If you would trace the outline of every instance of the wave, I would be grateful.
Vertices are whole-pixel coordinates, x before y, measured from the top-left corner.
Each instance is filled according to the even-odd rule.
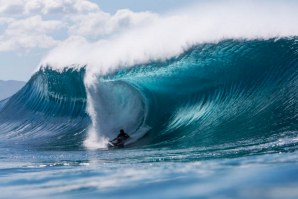
[[[287,138],[288,147],[296,144],[293,140],[297,138],[298,116],[298,96],[297,92],[298,80],[298,41],[296,37],[287,38],[263,40],[225,40],[218,43],[208,43],[197,45],[180,55],[164,61],[155,61],[128,68],[119,68],[105,75],[94,75],[95,79],[92,84],[86,83],[89,75],[85,65],[79,69],[68,67],[58,71],[49,66],[43,68],[31,77],[26,86],[0,106],[0,118],[1,140],[10,141],[32,145],[68,148],[79,148],[83,146],[92,147],[92,145],[115,137],[120,129],[125,129],[131,136],[131,147],[167,147],[171,148],[200,147],[218,147],[229,148],[263,146],[267,143],[273,143],[277,140]]]
[[[45,68],[33,75],[28,83],[17,93],[7,100],[0,111],[0,127],[1,131],[0,138],[6,142],[12,141],[16,144],[26,144],[40,146],[47,145],[52,146],[56,145],[66,147],[72,145],[79,146],[84,134],[86,127],[89,125],[90,121],[85,111],[86,103],[86,93],[83,81],[84,73],[84,69],[79,70],[67,69],[61,73],[47,68]]]

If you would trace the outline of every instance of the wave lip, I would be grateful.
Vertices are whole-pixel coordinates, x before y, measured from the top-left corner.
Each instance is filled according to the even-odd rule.
[[[276,1],[271,1],[267,0],[261,1],[254,0],[246,1],[215,1],[200,1],[189,7],[159,17],[151,23],[128,30],[114,36],[93,42],[79,36],[71,37],[54,49],[41,61],[42,65],[50,65],[56,68],[61,69],[74,64],[79,66],[87,65],[92,74],[96,73],[100,75],[108,74],[123,67],[133,67],[139,64],[144,64],[153,61],[167,60],[182,54],[191,48],[198,45],[209,43],[215,44],[226,39],[244,40],[267,39],[298,36],[297,17],[298,3],[292,0]]]

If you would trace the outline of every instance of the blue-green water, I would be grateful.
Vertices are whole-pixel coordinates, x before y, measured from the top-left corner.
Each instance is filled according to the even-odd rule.
[[[85,151],[37,151],[1,149],[7,155],[1,155],[0,181],[1,198],[121,198],[223,198],[297,198],[298,192],[298,170],[297,153],[282,153],[261,155],[238,158],[227,158],[208,160],[196,160],[185,162],[188,158],[192,159],[196,149],[180,150],[170,150],[164,149],[154,150],[129,149],[91,152]],[[195,157],[199,157],[201,153],[195,153]]]
[[[23,89],[7,100],[0,102],[0,186],[1,198],[151,198],[298,198],[298,156],[297,152],[298,136],[298,46],[297,37],[280,39],[240,41],[226,40],[213,44],[204,44],[195,46],[179,56],[166,61],[154,62],[127,68],[120,68],[105,76],[97,75],[92,86],[85,86],[85,80],[88,66],[83,66],[79,69],[73,69],[66,66],[63,71],[57,71],[48,66],[35,73]],[[132,137],[123,149],[106,149],[99,139],[113,139],[122,128]]]

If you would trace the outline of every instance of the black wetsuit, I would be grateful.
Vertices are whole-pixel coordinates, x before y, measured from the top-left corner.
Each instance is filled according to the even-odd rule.
[[[114,145],[118,146],[119,145],[124,145],[124,143],[130,136],[128,134],[124,133],[120,133],[115,139],[111,141]]]

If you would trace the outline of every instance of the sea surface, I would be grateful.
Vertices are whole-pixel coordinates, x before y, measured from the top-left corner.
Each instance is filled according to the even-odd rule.
[[[298,37],[281,38],[240,40],[228,39],[213,43],[198,44],[178,56],[166,60],[154,61],[129,67],[122,67],[103,75],[94,75],[92,84],[86,83],[87,66],[75,67],[67,66],[61,71],[49,65],[41,67],[20,91],[8,99],[0,102],[0,198],[264,198],[298,198]],[[107,148],[107,141],[116,137],[120,129],[124,129],[131,137],[123,148]]]

